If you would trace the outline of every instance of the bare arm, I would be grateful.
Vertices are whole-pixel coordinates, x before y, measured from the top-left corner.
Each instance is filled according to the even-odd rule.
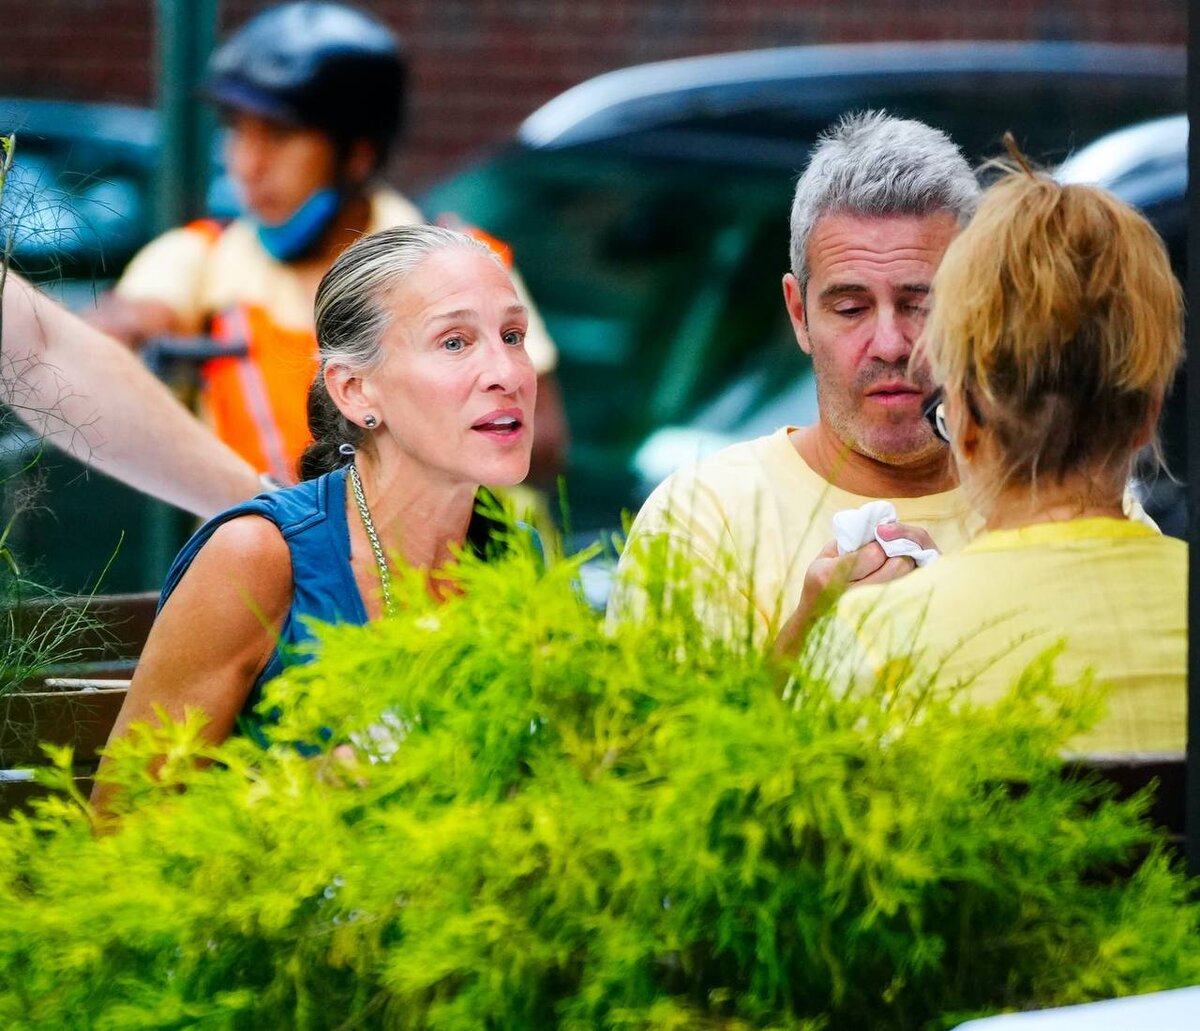
[[[127,349],[98,331],[11,273],[3,295],[3,336],[0,345],[0,398],[48,441],[103,472],[201,516],[209,516],[261,489],[254,469],[210,433]]]
[[[204,735],[216,744],[228,737],[257,677],[271,656],[293,596],[290,552],[277,527],[264,517],[244,516],[221,525],[200,551],[157,617],[140,658],[128,694],[110,734],[110,742],[123,736],[134,722],[155,722],[155,706],[162,706],[172,719],[182,720],[188,708],[203,710],[207,718]],[[91,799],[99,812],[106,812],[115,788],[98,780]]]

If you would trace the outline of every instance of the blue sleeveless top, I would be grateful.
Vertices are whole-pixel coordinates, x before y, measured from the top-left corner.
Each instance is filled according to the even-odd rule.
[[[296,646],[312,641],[314,636],[305,622],[304,616],[328,623],[365,624],[368,619],[350,562],[350,539],[346,516],[346,490],[347,466],[289,488],[263,494],[220,513],[202,526],[184,546],[170,569],[160,597],[160,610],[194,560],[195,556],[221,525],[240,516],[259,515],[276,524],[289,548],[292,566],[293,598],[282,627],[278,645],[256,679],[243,708],[243,715],[250,713],[261,697],[262,685],[282,671],[285,662],[304,661],[304,654],[296,654]]]
[[[282,671],[285,665],[308,661],[312,656],[299,647],[315,639],[305,619],[314,619],[323,623],[361,625],[369,620],[352,570],[350,537],[346,516],[346,487],[348,465],[289,488],[262,494],[224,511],[205,523],[180,551],[168,573],[157,607],[161,610],[199,551],[221,525],[240,516],[259,515],[276,524],[289,548],[292,566],[293,596],[274,651],[253,684],[238,720],[244,730],[263,742],[254,710],[261,698],[263,685]],[[497,524],[477,511],[468,526],[467,546],[486,558]],[[518,529],[530,534],[540,553],[541,545],[534,528],[518,523]]]

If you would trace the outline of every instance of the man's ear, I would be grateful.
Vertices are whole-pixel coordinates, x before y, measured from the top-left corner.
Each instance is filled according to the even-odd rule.
[[[343,180],[357,187],[364,187],[375,172],[378,158],[378,150],[375,144],[363,137],[352,141],[342,163]]]
[[[366,417],[373,414],[378,418],[377,406],[373,402],[373,392],[370,384],[362,374],[341,363],[328,362],[322,372],[326,389],[335,405],[349,421],[362,426]]]
[[[812,352],[811,343],[809,338],[805,304],[804,291],[797,279],[792,273],[788,272],[783,277],[782,284],[785,303],[795,336],[802,351],[810,356]]]

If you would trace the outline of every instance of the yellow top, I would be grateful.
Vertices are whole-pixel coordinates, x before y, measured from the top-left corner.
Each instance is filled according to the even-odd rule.
[[[632,526],[609,605],[610,622],[638,617],[648,601],[639,563],[656,541],[665,541],[695,590],[697,612],[711,632],[729,640],[740,640],[749,626],[753,640],[760,643],[776,632],[799,604],[805,572],[822,547],[833,538],[832,515],[843,509],[856,508],[874,499],[850,493],[826,481],[807,464],[789,440],[790,426],[772,434],[732,446],[670,476],[651,494]],[[893,499],[900,521],[925,527],[942,552],[956,552],[982,528],[982,520],[970,510],[960,489],[921,497]]]
[[[152,300],[164,303],[180,317],[184,333],[205,332],[212,317],[236,305],[249,305],[262,310],[274,325],[286,330],[311,332],[313,328],[313,302],[292,266],[273,258],[259,242],[254,224],[241,218],[224,228],[216,239],[187,226],[171,230],[150,242],[133,258],[116,286],[117,295],[128,300]],[[510,270],[519,295],[531,312],[525,346],[539,375],[553,369],[557,363],[557,350],[515,269]],[[425,221],[416,206],[392,190],[376,190],[371,196],[369,233],[398,225],[418,224]]]
[[[986,703],[999,697],[1037,655],[1061,641],[1065,647],[1055,666],[1059,681],[1070,683],[1089,670],[1110,690],[1107,715],[1092,731],[1071,743],[1071,750],[1098,753],[1182,751],[1186,738],[1187,546],[1134,520],[1088,518],[986,533],[960,551],[888,585],[851,589],[838,604],[827,641],[831,659],[857,679],[873,678],[887,658],[911,654],[919,672],[943,664],[938,683],[971,682],[969,697]]]

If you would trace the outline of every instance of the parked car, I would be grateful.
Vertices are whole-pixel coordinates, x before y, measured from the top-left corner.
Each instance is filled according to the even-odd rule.
[[[150,239],[153,230],[154,184],[157,171],[159,136],[157,112],[145,107],[0,97],[0,133],[16,135],[16,160],[0,200],[0,224],[13,230],[13,264],[33,279],[64,292],[68,302],[81,303],[114,280],[137,249]],[[232,194],[215,151],[209,205],[216,215],[233,215]]]
[[[718,446],[814,415],[812,375],[786,321],[779,283],[787,264],[787,216],[792,186],[816,135],[845,111],[874,107],[921,119],[949,131],[972,160],[995,155],[1004,131],[1011,128],[1028,155],[1055,164],[1084,144],[1131,121],[1179,110],[1184,102],[1184,55],[1182,49],[1058,43],[915,43],[799,47],[669,61],[602,75],[563,93],[530,116],[505,151],[433,188],[422,201],[427,212],[453,211],[508,241],[562,353],[560,371],[574,439],[569,485],[574,525],[583,532],[617,525],[622,507],[636,508],[649,488],[680,464]]]
[[[0,202],[0,220],[13,231],[14,264],[33,278],[44,281],[56,278],[82,283],[112,278],[150,234],[153,200],[150,191],[156,153],[156,120],[153,112],[143,108],[0,98],[0,131],[16,135],[16,160]]]

